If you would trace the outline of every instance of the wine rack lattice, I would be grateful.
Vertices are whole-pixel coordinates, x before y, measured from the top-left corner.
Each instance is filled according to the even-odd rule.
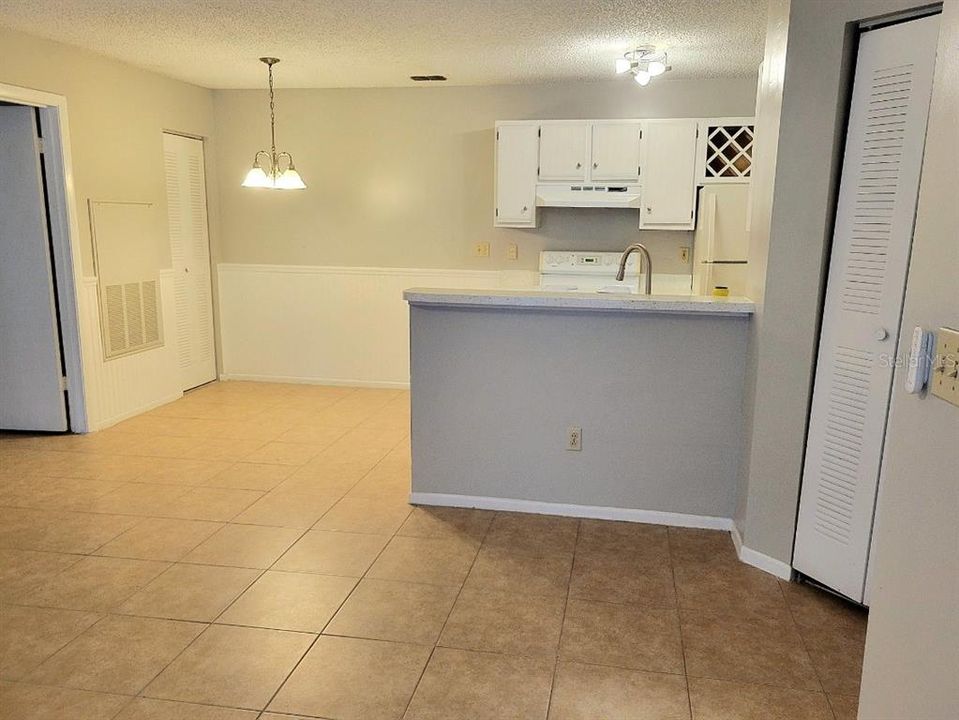
[[[715,125],[707,128],[705,178],[725,178],[730,179],[749,178],[751,173],[754,127],[750,125]]]

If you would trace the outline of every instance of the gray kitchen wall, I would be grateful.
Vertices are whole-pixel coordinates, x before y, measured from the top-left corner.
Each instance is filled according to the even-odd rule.
[[[278,148],[292,152],[309,189],[291,193],[259,192],[239,187],[255,151],[268,144],[268,100],[264,91],[215,91],[214,97],[223,232],[216,259],[223,262],[310,265],[496,269],[535,269],[541,249],[619,250],[639,238],[637,210],[545,208],[540,228],[533,230],[492,228],[494,121],[506,119],[733,116],[753,115],[756,78],[673,81],[667,76],[642,89],[624,77],[601,82],[475,87],[417,87],[397,89],[277,90]],[[679,246],[692,244],[692,233],[645,231],[641,238],[650,245],[657,272],[689,272],[679,259]],[[474,258],[472,248],[475,242],[491,242],[490,258]],[[506,245],[512,241],[519,245],[519,260],[506,261]],[[282,83],[282,63],[276,73]]]
[[[729,519],[733,512],[741,439],[741,396],[748,317],[640,313],[457,309],[413,305],[411,310],[413,491],[665,512]],[[582,451],[566,451],[567,429],[572,426],[582,427]]]

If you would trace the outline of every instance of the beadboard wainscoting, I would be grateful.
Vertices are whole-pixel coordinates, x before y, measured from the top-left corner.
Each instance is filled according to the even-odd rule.
[[[536,272],[358,267],[234,264],[217,265],[223,379],[399,388],[409,388],[409,314],[402,292],[410,287],[469,288],[481,289],[533,285],[539,279]]]
[[[163,326],[163,344],[155,348],[105,360],[101,331],[97,277],[84,277],[80,313],[81,333],[83,349],[89,430],[103,429],[127,418],[181,397],[176,345],[175,304],[173,290],[173,270],[163,270],[158,273],[161,318]]]

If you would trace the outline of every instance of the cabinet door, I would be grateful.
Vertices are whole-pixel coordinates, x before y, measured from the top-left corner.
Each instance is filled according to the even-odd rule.
[[[604,122],[593,124],[591,130],[591,152],[590,175],[591,181],[611,181],[638,182],[640,173],[640,122]]]
[[[537,167],[537,139],[538,126],[534,124],[502,125],[496,129],[495,175],[495,197],[494,226],[535,227],[535,190]]]
[[[561,181],[582,182],[586,179],[587,135],[587,123],[572,123],[545,124],[540,127],[539,153],[539,179],[545,181]]]
[[[696,172],[697,120],[670,120],[646,122],[642,140],[643,194],[640,228],[690,229],[694,227],[695,179]]]

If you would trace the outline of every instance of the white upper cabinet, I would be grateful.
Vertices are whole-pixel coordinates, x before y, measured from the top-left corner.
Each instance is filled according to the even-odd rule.
[[[590,180],[596,182],[618,181],[635,183],[639,181],[640,173],[640,139],[641,123],[634,121],[605,121],[592,123],[591,127]]]
[[[539,181],[559,181],[582,182],[587,178],[588,124],[583,122],[544,123],[540,128],[539,149]]]
[[[537,227],[537,196],[545,206],[568,204],[577,207],[587,206],[556,198],[555,191],[567,191],[577,201],[592,193],[588,200],[598,207],[624,207],[615,203],[596,199],[603,192],[628,190],[633,209],[640,202],[639,229],[695,230],[697,186],[750,182],[754,119],[742,117],[737,118],[548,120],[498,121],[496,125],[494,226],[529,228]],[[544,194],[537,195],[537,185],[544,186]]]
[[[698,121],[693,119],[645,121],[641,146],[641,162],[644,178],[640,219],[640,229],[693,229],[695,225],[694,213],[696,190],[697,131]]]
[[[494,225],[509,227],[535,227],[536,222],[535,203],[535,188],[537,176],[538,136],[538,123],[498,125],[496,129],[495,182],[495,196]]]

